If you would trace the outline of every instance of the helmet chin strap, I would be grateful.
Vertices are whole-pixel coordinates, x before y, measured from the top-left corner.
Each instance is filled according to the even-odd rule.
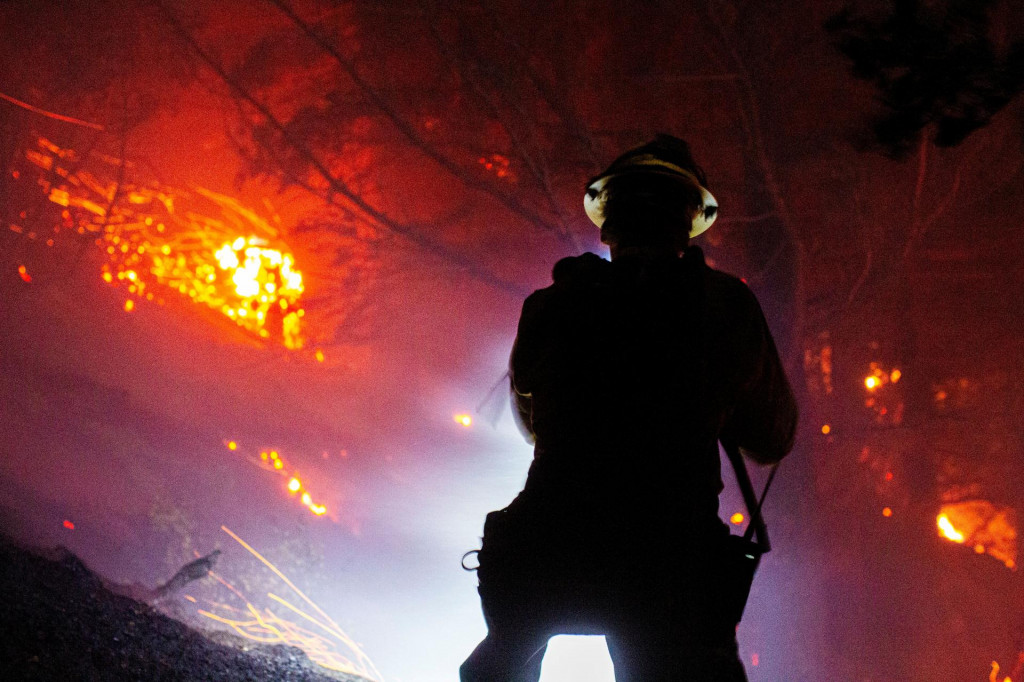
[[[670,168],[674,174],[681,174],[691,181],[701,191],[702,205],[692,217],[689,238],[695,237],[709,229],[716,219],[718,212],[718,203],[710,192],[702,186],[694,175],[686,170],[673,165],[662,162],[655,163],[646,163],[642,165],[663,166]],[[605,220],[604,210],[607,199],[607,182],[616,175],[601,176],[588,187],[584,197],[584,207],[588,216],[597,227],[602,227]]]

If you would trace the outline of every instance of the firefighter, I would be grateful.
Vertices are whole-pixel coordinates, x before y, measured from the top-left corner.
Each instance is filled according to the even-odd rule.
[[[733,443],[758,463],[777,463],[792,447],[797,415],[795,402],[759,304],[744,282],[706,266],[701,250],[688,242],[713,224],[718,206],[684,140],[661,134],[654,141],[626,152],[588,183],[583,205],[611,252],[610,262],[590,253],[561,260],[554,267],[552,285],[533,293],[525,300],[509,365],[516,416],[535,450],[524,488],[507,508],[488,514],[479,559],[479,591],[489,633],[460,668],[462,682],[536,682],[548,638],[557,634],[605,634],[618,682],[746,680],[735,637],[736,619],[727,616],[724,575],[726,525],[718,517],[718,496],[722,489],[718,441]]]

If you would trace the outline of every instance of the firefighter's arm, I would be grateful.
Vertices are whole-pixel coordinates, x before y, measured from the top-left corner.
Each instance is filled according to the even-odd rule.
[[[741,386],[735,406],[728,419],[722,434],[723,439],[736,444],[743,454],[757,462],[767,464],[778,462],[792,449],[798,416],[797,406],[776,347],[759,305],[750,292],[749,322],[746,326],[745,341],[752,360],[751,374]]]
[[[536,292],[525,300],[518,326],[517,336],[514,342],[509,362],[510,389],[513,406],[513,416],[521,432],[529,443],[535,443],[536,437],[532,423],[532,413],[533,399],[532,392],[533,374],[539,361],[538,330],[543,306],[541,292]]]

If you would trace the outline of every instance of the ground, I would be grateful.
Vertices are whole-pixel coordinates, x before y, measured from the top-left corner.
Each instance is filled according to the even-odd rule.
[[[310,662],[301,650],[285,646],[258,646],[227,634],[199,632],[159,612],[148,605],[113,592],[75,556],[62,549],[44,552],[24,548],[0,535],[0,680],[203,680],[225,682],[248,680],[284,680],[300,682],[366,682],[363,678],[331,672]]]

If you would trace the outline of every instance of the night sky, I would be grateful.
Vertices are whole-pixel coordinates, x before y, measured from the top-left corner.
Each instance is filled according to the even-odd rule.
[[[478,546],[485,512],[507,505],[523,483],[532,452],[512,423],[502,381],[523,298],[546,284],[557,259],[586,251],[608,255],[582,208],[583,184],[621,152],[665,131],[688,140],[721,207],[718,223],[696,241],[714,266],[745,279],[762,304],[801,405],[801,431],[765,505],[775,550],[764,559],[738,638],[750,681],[963,681],[1024,677],[1024,598],[1015,530],[1024,507],[1024,141],[1022,8],[1011,0],[906,2],[463,2],[79,0],[7,0],[0,10],[0,531],[38,545],[66,545],[109,580],[154,585],[197,556],[222,548],[217,573],[261,606],[284,588],[220,527],[228,527],[278,566],[350,635],[389,682],[449,681],[484,631],[472,575],[459,568],[461,554]],[[153,270],[159,257],[205,259],[216,274],[215,249],[256,233],[260,248],[289,254],[302,277],[302,294],[256,323],[257,303],[247,309],[245,326]],[[550,654],[543,682],[612,679],[600,642],[561,641]],[[166,609],[209,628],[197,607],[236,599],[220,582],[204,580]],[[302,307],[301,343],[281,332],[283,316]],[[726,519],[743,505],[730,480],[721,504]],[[965,536],[960,544],[938,535],[941,513]]]

